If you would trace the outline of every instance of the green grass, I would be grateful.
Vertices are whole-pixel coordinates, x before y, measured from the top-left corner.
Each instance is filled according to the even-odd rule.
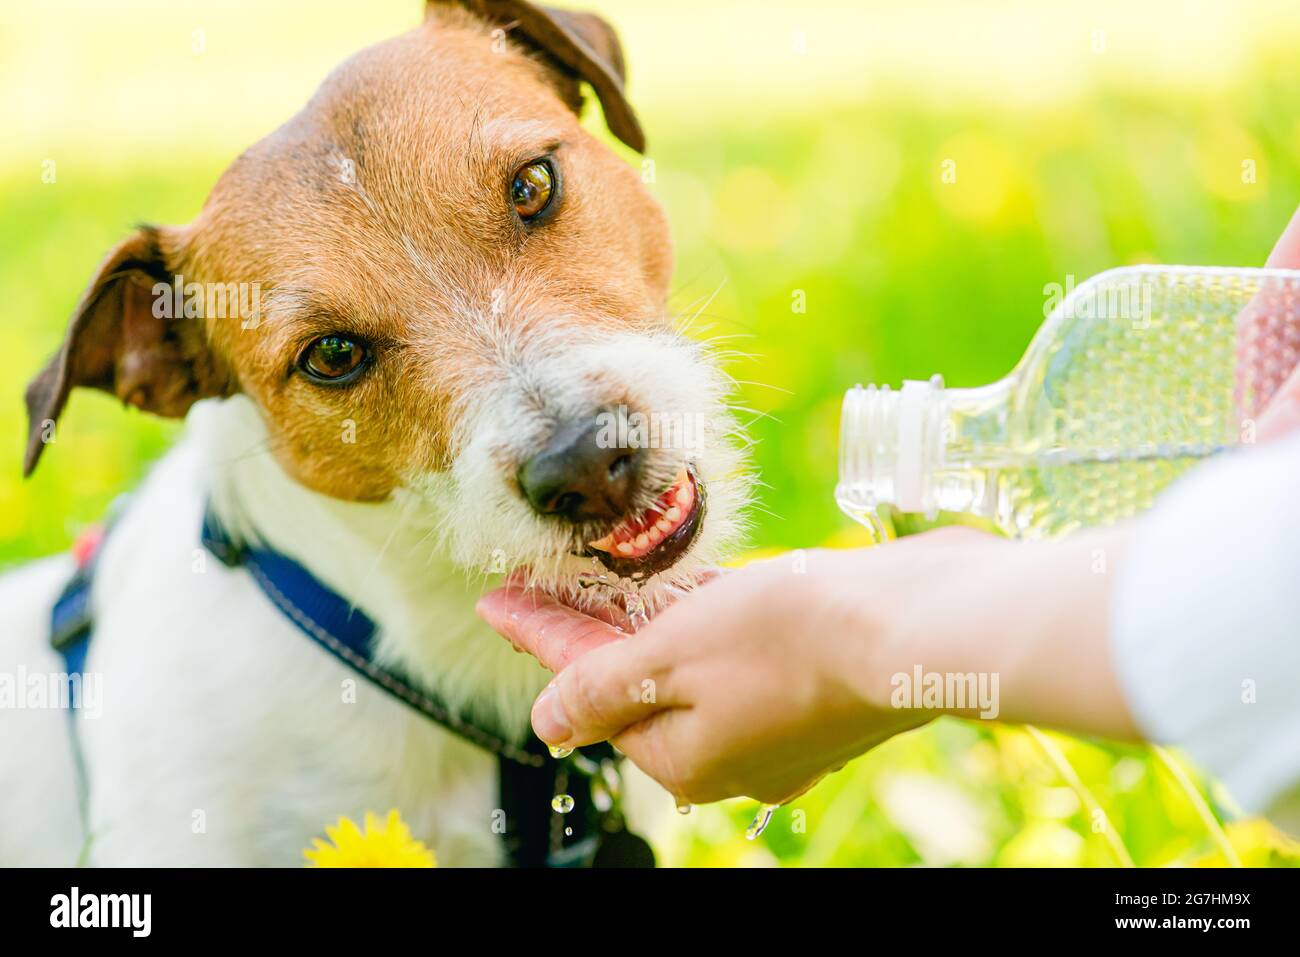
[[[1264,57],[1221,98],[1136,95],[1101,84],[1076,101],[1035,112],[926,104],[890,89],[856,105],[818,108],[806,115],[753,113],[724,126],[655,129],[656,190],[675,221],[680,263],[673,303],[703,336],[742,336],[725,343],[752,356],[732,363],[742,405],[752,409],[756,461],[765,484],[752,541],[757,549],[860,540],[832,503],[838,406],[843,389],[857,381],[895,382],[941,372],[952,386],[976,385],[1002,376],[1016,361],[1042,318],[1044,284],[1135,261],[1259,264],[1300,198],[1294,155],[1300,136],[1291,107],[1300,100],[1300,78],[1288,62]],[[1053,737],[1081,786],[1071,786],[1039,741],[1020,729],[944,720],[878,748],[782,811],[759,842],[740,837],[753,807],[744,802],[696,811],[678,826],[668,857],[701,864],[1114,864],[1117,845],[1139,865],[1219,861],[1226,797],[1207,786],[1210,823],[1164,765],[1145,750]],[[192,217],[229,155],[181,156],[66,168],[55,185],[42,185],[38,169],[12,167],[0,181],[0,285],[7,308],[8,369],[0,395],[0,565],[55,551],[139,478],[176,430],[97,395],[76,395],[37,476],[21,481],[22,387],[56,345],[73,304],[100,256],[137,221],[178,222]],[[1230,838],[1247,864],[1295,859],[1266,826],[1234,825]],[[1102,807],[1113,830],[1110,839],[1094,828],[1089,803]],[[1254,160],[1257,182],[1241,182],[1241,162]],[[947,159],[956,161],[957,183],[940,179]]]

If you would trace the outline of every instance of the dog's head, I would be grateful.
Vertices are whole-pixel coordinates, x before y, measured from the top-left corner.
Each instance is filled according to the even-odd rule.
[[[634,149],[643,149],[640,128],[623,95],[622,55],[612,30],[596,16],[548,11],[517,0],[431,3],[423,27],[358,54],[335,71],[301,113],[234,161],[193,224],[174,228],[143,228],[112,250],[81,301],[61,351],[28,389],[31,430],[26,467],[30,472],[72,387],[93,386],[152,413],[180,417],[197,399],[243,393],[261,410],[280,466],[305,487],[357,502],[409,497],[437,522],[450,555],[465,566],[496,570],[527,564],[544,582],[564,586],[597,562],[624,578],[686,578],[731,538],[747,487],[724,401],[727,383],[704,348],[680,336],[666,308],[672,253],[666,219],[635,170],[579,125],[580,80],[595,88],[612,131]]]

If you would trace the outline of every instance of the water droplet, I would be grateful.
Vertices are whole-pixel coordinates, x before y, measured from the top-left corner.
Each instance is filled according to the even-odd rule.
[[[571,795],[562,793],[554,796],[551,803],[553,810],[561,814],[566,814],[573,810],[575,803]]]
[[[676,809],[679,814],[684,815],[690,814],[693,808],[692,804],[686,803],[678,804]]]
[[[597,811],[601,813],[607,813],[612,809],[614,801],[609,789],[605,786],[604,782],[598,778],[594,778],[590,781],[592,802]]]
[[[639,591],[627,591],[625,595],[625,608],[631,630],[635,632],[648,623],[649,619],[646,601]]]
[[[565,827],[565,836],[572,836],[574,830],[570,827]]]
[[[769,824],[779,805],[762,804],[757,814],[745,832],[746,839],[752,841],[758,838]]]
[[[554,746],[548,746],[548,749],[552,757],[558,760],[566,758],[573,753],[573,749]]]

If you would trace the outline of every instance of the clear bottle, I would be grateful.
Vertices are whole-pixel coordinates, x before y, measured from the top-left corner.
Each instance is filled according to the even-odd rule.
[[[939,378],[906,382],[898,392],[886,386],[854,387],[845,396],[841,427],[840,480],[835,494],[842,510],[884,537],[883,510],[924,513],[932,518],[940,511],[981,515],[1014,537],[1039,538],[1113,522],[1147,508],[1162,489],[1195,463],[1224,449],[1254,440],[1255,417],[1300,358],[1300,270],[1140,266],[1110,270],[1063,292],[1017,367],[1004,379],[980,388],[948,389]]]

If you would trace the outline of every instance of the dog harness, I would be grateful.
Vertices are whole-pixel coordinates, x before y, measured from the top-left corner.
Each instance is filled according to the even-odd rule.
[[[321,582],[298,562],[274,550],[237,544],[208,509],[199,535],[203,546],[224,565],[245,570],[274,607],[303,634],[364,678],[448,731],[498,757],[500,813],[483,826],[499,827],[511,862],[518,867],[654,866],[653,852],[643,839],[627,830],[619,806],[618,757],[608,744],[589,746],[557,760],[531,732],[522,737],[529,743],[518,747],[511,738],[455,713],[433,692],[396,668],[376,662],[373,649],[377,627],[372,618]],[[83,672],[93,630],[92,592],[95,566],[107,532],[98,528],[82,536],[72,550],[78,566],[51,611],[51,644],[63,657],[70,682]],[[80,777],[82,813],[84,819],[86,782],[74,728],[74,745]],[[557,809],[571,805],[566,814]]]

